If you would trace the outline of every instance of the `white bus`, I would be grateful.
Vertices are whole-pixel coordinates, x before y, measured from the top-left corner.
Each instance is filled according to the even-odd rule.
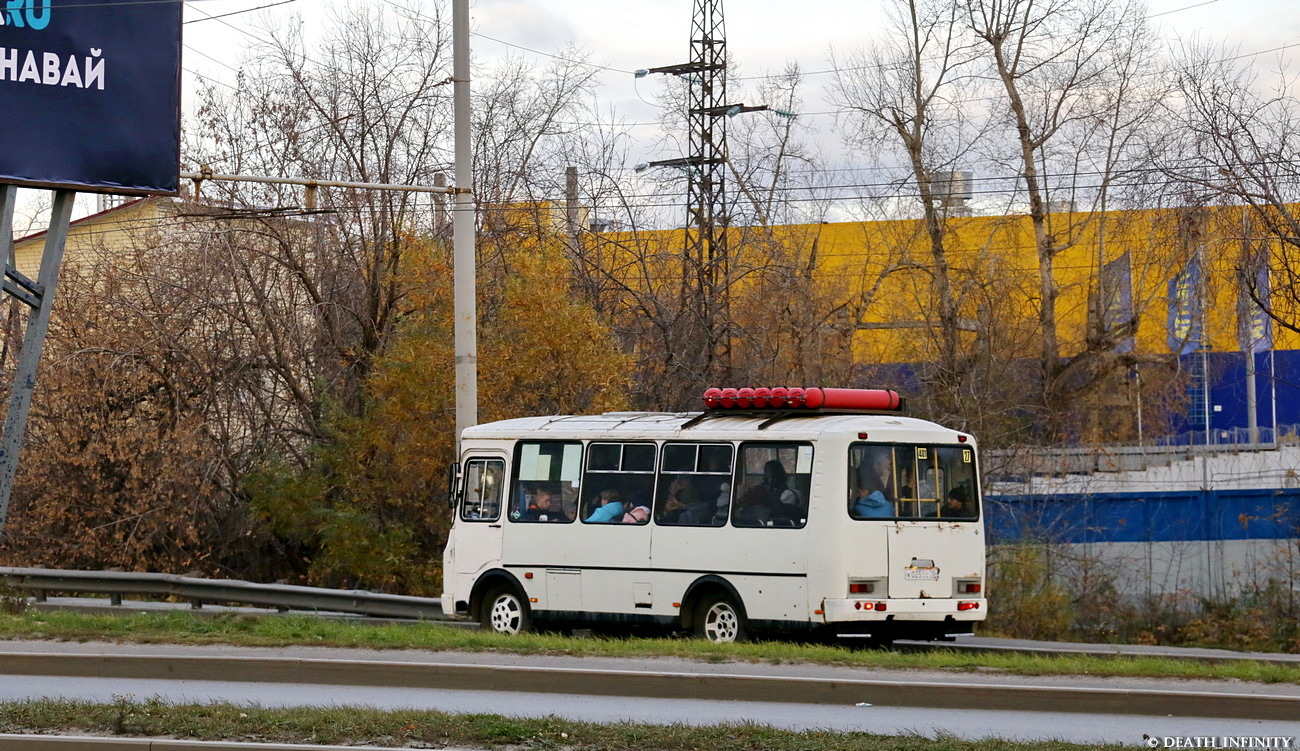
[[[752,631],[799,631],[863,635],[884,643],[896,638],[935,639],[967,632],[985,616],[985,550],[974,437],[892,411],[865,413],[857,406],[902,406],[894,392],[842,389],[785,390],[724,392],[711,389],[705,413],[637,413],[521,418],[466,428],[450,485],[455,517],[444,554],[444,612],[472,616],[490,630],[511,634],[529,630],[536,621],[562,626],[586,624],[652,624],[688,630],[716,642],[741,640]]]

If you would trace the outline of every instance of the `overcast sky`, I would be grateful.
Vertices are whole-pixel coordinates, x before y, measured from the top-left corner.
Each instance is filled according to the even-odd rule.
[[[610,68],[601,72],[600,102],[627,122],[654,122],[658,113],[653,103],[659,84],[654,77],[636,82],[630,70],[689,61],[689,34],[694,0],[471,0],[473,55],[482,62],[510,53],[544,63],[545,58],[528,50],[554,54],[572,42],[592,52],[592,62]],[[838,137],[830,129],[832,122],[820,89],[827,80],[830,50],[842,53],[855,49],[878,33],[882,22],[882,0],[731,0],[725,3],[727,45],[741,77],[782,71],[789,63],[797,63],[806,74],[804,121],[822,135],[823,146],[834,151]],[[196,74],[230,84],[240,62],[240,51],[265,21],[297,13],[323,24],[331,0],[190,0],[186,6],[185,73],[187,110]],[[1281,0],[1149,0],[1149,13],[1167,39],[1200,35],[1226,41],[1248,54],[1294,43],[1300,52],[1300,1]],[[1257,57],[1264,70],[1276,69],[1278,52]],[[652,137],[652,126],[635,131]],[[351,0],[380,3],[386,0]]]
[[[471,0],[473,49],[476,59],[487,60],[511,51],[527,57],[531,55],[519,46],[552,54],[568,43],[575,43],[593,52],[593,62],[613,68],[602,75],[613,102],[630,91],[631,75],[619,72],[689,60],[689,33],[694,0]],[[829,49],[851,50],[874,36],[881,23],[882,0],[733,0],[725,3],[727,46],[745,76],[781,70],[788,62],[797,62],[806,72],[826,69]],[[1287,0],[1149,0],[1149,13],[1170,39],[1200,33],[1240,45],[1242,52],[1253,52],[1289,44],[1300,45],[1300,2]],[[240,50],[264,19],[297,14],[323,20],[331,0],[291,0],[260,10],[244,11],[277,2],[273,0],[191,0],[186,7],[186,69],[222,81],[232,81]],[[203,19],[225,14],[219,21]],[[386,0],[351,0],[380,3]]]
[[[484,63],[508,53],[545,62],[545,58],[528,50],[554,54],[570,43],[591,51],[593,63],[605,66],[598,97],[605,109],[612,107],[625,122],[653,122],[659,113],[653,103],[659,85],[653,77],[636,82],[630,70],[689,61],[689,34],[694,0],[471,0],[473,56]],[[823,148],[833,153],[840,148],[826,104],[820,93],[832,48],[841,53],[854,50],[880,32],[882,0],[732,0],[724,2],[728,49],[741,77],[780,71],[794,61],[807,74],[803,123],[811,127]],[[299,14],[318,27],[328,21],[330,0],[186,0],[183,107],[190,112],[197,77],[233,84],[242,52],[266,22]],[[1168,40],[1199,35],[1224,41],[1248,54],[1293,44],[1300,53],[1300,3],[1296,0],[1148,0],[1149,13]],[[1270,52],[1255,58],[1262,71],[1277,70],[1279,52]],[[632,130],[634,135],[644,135],[648,149],[657,129],[649,125]],[[386,0],[350,0],[379,3]]]

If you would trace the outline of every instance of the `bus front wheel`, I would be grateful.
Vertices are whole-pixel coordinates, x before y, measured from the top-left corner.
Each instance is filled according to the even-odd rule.
[[[531,627],[531,619],[528,605],[513,587],[497,586],[490,590],[484,598],[480,616],[480,623],[483,628],[501,634],[513,635],[529,631]]]
[[[746,637],[746,620],[742,610],[729,596],[721,594],[706,596],[701,603],[698,616],[695,620],[695,635],[715,643],[729,643],[743,641]]]

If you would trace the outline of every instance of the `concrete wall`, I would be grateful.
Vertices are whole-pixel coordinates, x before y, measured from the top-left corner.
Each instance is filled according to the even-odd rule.
[[[1016,482],[991,483],[986,490],[986,523],[991,544],[1037,543],[1047,546],[1051,574],[1087,587],[1086,579],[1107,578],[1126,597],[1224,598],[1266,586],[1271,581],[1300,592],[1300,447],[1289,446],[1268,450],[1211,453],[1179,457],[1138,470],[1025,477]]]

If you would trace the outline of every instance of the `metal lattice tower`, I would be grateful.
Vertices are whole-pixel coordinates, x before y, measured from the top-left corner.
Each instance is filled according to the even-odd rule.
[[[702,334],[702,379],[726,381],[730,368],[728,296],[730,259],[727,244],[727,228],[731,219],[725,179],[728,162],[726,142],[726,119],[730,116],[767,107],[727,103],[726,88],[727,69],[724,21],[721,0],[695,0],[691,36],[691,62],[651,69],[647,72],[673,74],[687,81],[687,120],[690,154],[680,158],[653,162],[649,165],[682,168],[688,175],[686,243],[684,249],[683,302],[693,308]]]

